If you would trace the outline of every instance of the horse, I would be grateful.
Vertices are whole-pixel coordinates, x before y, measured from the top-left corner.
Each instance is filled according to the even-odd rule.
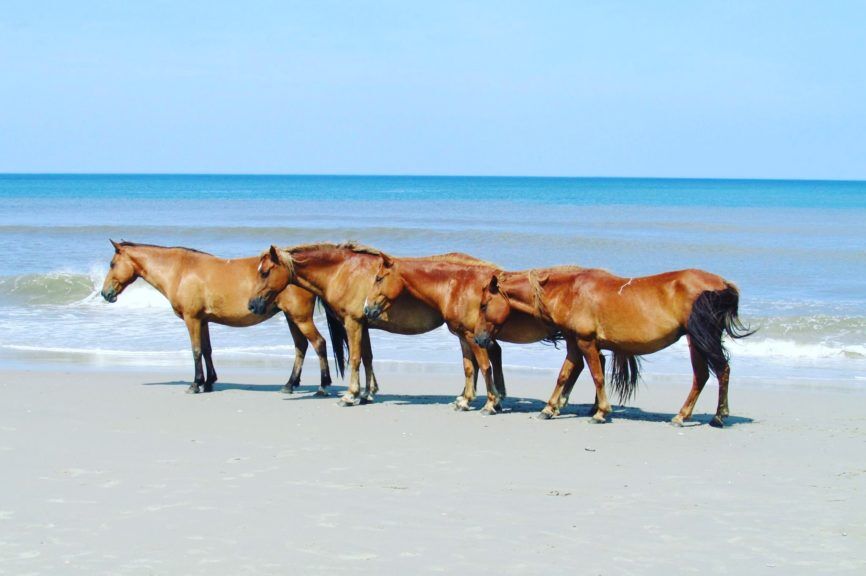
[[[218,378],[213,365],[209,326],[210,322],[236,327],[246,327],[258,324],[282,311],[287,321],[295,346],[295,358],[291,376],[281,391],[289,394],[299,385],[302,368],[309,341],[313,346],[319,358],[321,378],[317,394],[326,395],[331,382],[326,343],[313,321],[315,295],[294,285],[274,296],[274,303],[261,314],[253,314],[247,308],[247,294],[257,279],[258,257],[224,259],[193,249],[181,247],[167,247],[109,240],[115,251],[100,294],[107,302],[114,303],[126,287],[141,277],[168,299],[175,314],[185,322],[191,342],[194,365],[194,379],[187,393],[211,392]],[[327,318],[337,369],[342,376],[345,362],[343,351],[345,331],[333,314],[327,313]],[[201,359],[206,364],[207,376],[203,374]]]
[[[728,414],[729,355],[723,343],[723,333],[732,338],[744,338],[754,333],[742,324],[738,315],[739,292],[736,286],[717,275],[697,269],[684,270],[643,277],[623,278],[603,270],[564,266],[517,272],[494,273],[485,286],[480,306],[481,318],[475,330],[476,343],[486,345],[499,333],[513,310],[533,315],[561,328],[567,343],[567,357],[552,396],[540,415],[543,420],[555,416],[562,405],[561,396],[574,382],[587,362],[596,388],[593,422],[604,422],[611,409],[604,387],[605,379],[600,350],[610,350],[613,355],[611,371],[612,384],[621,401],[628,400],[636,389],[640,371],[639,356],[656,352],[671,345],[685,335],[689,344],[693,376],[692,388],[682,408],[671,422],[680,426],[691,417],[698,397],[712,372],[719,381],[718,409],[710,424],[721,428]]]
[[[484,283],[491,275],[502,271],[498,266],[460,253],[453,253],[440,256],[423,258],[395,258],[382,254],[365,310],[366,318],[371,321],[387,316],[392,304],[406,292],[440,312],[448,329],[460,339],[466,381],[463,394],[455,400],[455,409],[467,411],[475,395],[475,382],[480,368],[489,392],[482,414],[492,414],[500,409],[500,399],[506,395],[501,362],[501,351],[498,346],[490,346],[489,358],[482,347],[475,342],[474,335]],[[562,336],[558,330],[530,315],[515,312],[506,321],[497,336],[499,340],[518,343],[528,343],[540,341],[555,342]],[[492,369],[493,387],[488,384],[491,379],[491,364]]]
[[[312,292],[324,300],[344,324],[348,340],[350,376],[349,388],[340,401],[341,406],[349,406],[372,402],[379,389],[372,366],[372,351],[368,328],[374,328],[400,334],[412,335],[428,332],[442,325],[444,320],[440,311],[406,292],[396,298],[385,317],[368,320],[364,311],[383,254],[379,250],[349,242],[342,244],[323,243],[304,245],[283,249],[272,246],[261,255],[258,267],[260,279],[249,302],[249,309],[257,313],[268,308],[274,297],[290,284],[296,284]],[[364,394],[360,393],[360,364],[363,360],[366,383]]]

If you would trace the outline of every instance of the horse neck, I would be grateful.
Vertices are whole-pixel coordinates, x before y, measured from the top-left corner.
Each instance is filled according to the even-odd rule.
[[[325,249],[307,253],[302,256],[292,255],[294,268],[294,283],[318,296],[322,296],[326,290],[336,270],[347,262],[356,253],[337,249]]]
[[[516,310],[535,317],[539,317],[541,312],[536,304],[536,299],[534,291],[529,279],[529,272],[513,273],[500,281],[500,290],[505,293],[511,306]]]
[[[130,257],[134,262],[139,276],[164,295],[168,296],[169,287],[173,284],[177,273],[177,263],[178,255],[174,249],[155,247],[139,247],[128,247]]]

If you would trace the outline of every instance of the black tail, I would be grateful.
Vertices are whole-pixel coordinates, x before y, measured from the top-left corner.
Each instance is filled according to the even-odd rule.
[[[617,394],[620,404],[626,402],[634,396],[640,376],[640,357],[613,351],[611,360],[610,377],[610,386],[613,392]]]
[[[565,334],[560,330],[556,330],[541,340],[542,344],[550,345],[554,346],[557,350],[559,343],[565,340]]]
[[[325,312],[336,368],[341,378],[343,378],[345,369],[347,350],[348,352],[348,335],[342,322],[333,311],[321,298],[317,297],[317,302],[321,305]]]
[[[711,371],[716,375],[728,366],[729,354],[722,342],[723,333],[734,339],[747,337],[755,332],[742,324],[738,316],[738,308],[739,294],[737,288],[730,283],[725,289],[717,291],[705,291],[695,300],[687,325],[687,331],[692,343],[705,357]]]

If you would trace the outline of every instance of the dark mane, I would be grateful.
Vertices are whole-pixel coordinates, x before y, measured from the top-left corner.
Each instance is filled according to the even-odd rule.
[[[374,255],[380,255],[384,254],[380,250],[352,241],[338,244],[327,242],[314,243],[297,245],[283,249],[290,254],[304,251],[320,249],[345,249],[353,252]]]
[[[122,240],[118,245],[125,247],[140,247],[164,249],[168,250],[171,249],[178,249],[190,252],[204,255],[213,256],[212,254],[192,248],[180,246],[166,246],[144,243],[139,243]]]

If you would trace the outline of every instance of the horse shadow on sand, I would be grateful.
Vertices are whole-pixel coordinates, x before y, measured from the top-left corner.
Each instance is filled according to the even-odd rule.
[[[264,392],[281,395],[284,401],[299,401],[336,402],[343,393],[347,390],[347,386],[333,385],[329,387],[327,396],[316,395],[319,386],[309,385],[296,387],[293,394],[280,394],[283,384],[249,384],[216,382],[212,394],[233,390],[248,392]],[[456,395],[406,394],[379,393],[374,402],[367,405],[368,409],[380,404],[413,405],[435,405],[446,406],[453,405]],[[625,420],[668,423],[677,413],[647,411],[635,406],[614,405],[610,418],[614,420]],[[540,399],[508,396],[502,400],[502,411],[496,417],[519,416],[532,416],[538,414],[547,404]],[[592,404],[568,404],[554,420],[563,420],[577,418],[589,418],[592,413]],[[685,422],[684,427],[690,427],[708,425],[715,414],[711,413],[693,414],[691,421]],[[725,419],[725,427],[754,423],[753,418],[731,415]],[[164,382],[147,382],[144,386],[166,386],[189,387],[192,382],[175,380]],[[471,412],[479,411],[485,398],[482,394],[473,404]]]

